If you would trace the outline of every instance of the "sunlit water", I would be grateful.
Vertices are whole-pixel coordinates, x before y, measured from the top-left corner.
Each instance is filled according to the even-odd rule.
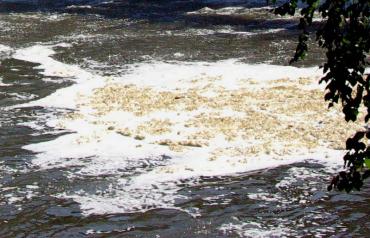
[[[285,160],[256,160],[246,165],[219,160],[215,163],[201,160],[204,150],[188,153],[189,157],[174,158],[173,153],[158,146],[130,144],[137,141],[112,133],[95,143],[83,141],[72,147],[69,142],[85,130],[99,129],[104,117],[92,117],[97,123],[68,124],[61,126],[57,123],[78,108],[88,115],[88,107],[79,106],[74,97],[79,89],[87,91],[95,87],[100,87],[108,81],[126,80],[131,83],[155,87],[172,87],[172,83],[203,75],[249,75],[253,70],[256,79],[266,79],[280,74],[290,76],[311,74],[307,67],[313,67],[323,59],[319,49],[313,48],[307,60],[299,65],[302,69],[284,67],[294,51],[297,33],[294,18],[277,18],[269,13],[267,8],[250,8],[263,6],[266,2],[252,1],[242,6],[238,0],[222,4],[218,1],[195,1],[191,5],[184,1],[170,1],[147,5],[138,3],[129,5],[124,1],[111,3],[95,4],[69,7],[49,7],[47,11],[30,6],[22,7],[23,11],[8,13],[15,6],[4,4],[0,16],[0,196],[0,237],[289,237],[366,236],[370,233],[368,185],[362,191],[349,194],[325,191],[331,176],[341,167],[340,152],[331,152],[326,162],[319,153],[297,158],[286,156]],[[170,165],[175,166],[174,173],[163,172]],[[252,64],[264,65],[253,69]]]

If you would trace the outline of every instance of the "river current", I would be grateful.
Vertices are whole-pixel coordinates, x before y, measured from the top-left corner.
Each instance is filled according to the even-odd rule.
[[[293,67],[287,64],[294,51],[298,32],[296,17],[277,17],[270,13],[265,1],[65,1],[59,4],[20,4],[0,0],[0,237],[354,237],[367,237],[370,232],[369,186],[349,194],[335,191],[327,192],[326,188],[331,178],[342,166],[344,139],[356,125],[337,124],[344,120],[337,111],[327,111],[323,96],[323,86],[317,85],[321,72],[316,66],[323,61],[323,53],[312,44],[308,58]]]

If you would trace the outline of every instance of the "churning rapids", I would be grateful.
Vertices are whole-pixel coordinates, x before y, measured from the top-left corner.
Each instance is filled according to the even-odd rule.
[[[328,110],[323,98],[324,85],[317,84],[321,73],[317,66],[322,60],[322,52],[312,45],[311,53],[303,63],[295,66],[286,66],[296,44],[296,18],[280,18],[269,13],[264,1],[147,1],[122,1],[65,1],[61,4],[44,6],[0,0],[0,237],[288,237],[367,236],[370,232],[369,187],[350,194],[325,191],[330,177],[341,167],[345,138],[363,125],[345,123],[338,107]]]

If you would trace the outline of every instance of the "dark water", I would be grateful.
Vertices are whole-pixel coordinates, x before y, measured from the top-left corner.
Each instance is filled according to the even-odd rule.
[[[35,45],[54,45],[60,43],[72,43],[70,48],[56,47],[57,54],[52,57],[64,63],[79,65],[95,74],[112,75],[126,71],[126,65],[139,62],[162,61],[214,61],[236,58],[247,63],[265,63],[286,65],[294,49],[297,33],[294,19],[279,19],[273,16],[265,9],[248,10],[248,8],[264,6],[265,2],[229,3],[194,1],[190,4],[186,1],[157,1],[151,4],[144,2],[115,1],[90,7],[57,7],[23,6],[19,8],[3,3],[0,18],[0,43],[12,49],[0,52],[0,113],[0,237],[333,237],[367,237],[370,232],[369,185],[363,191],[346,194],[336,192],[326,193],[326,184],[334,170],[322,164],[309,161],[230,177],[202,177],[188,183],[183,183],[179,194],[187,198],[175,200],[175,209],[153,207],[146,212],[120,213],[86,216],[75,201],[56,196],[67,191],[92,190],[106,186],[110,176],[92,177],[82,176],[71,179],[68,175],[74,171],[74,167],[40,170],[32,165],[35,154],[21,148],[25,145],[51,140],[70,132],[58,131],[45,125],[46,121],[67,111],[63,109],[50,109],[39,107],[28,107],[16,108],[12,106],[47,96],[58,89],[72,85],[72,80],[57,77],[46,80],[36,64],[12,58],[12,53],[18,49]],[[189,15],[185,13],[198,10],[206,6],[216,9],[233,6],[246,7],[241,9],[242,14],[217,16],[212,14]],[[319,50],[314,47],[308,58],[302,65],[310,66],[319,63],[323,57]],[[11,9],[23,9],[19,12],[9,13]]]

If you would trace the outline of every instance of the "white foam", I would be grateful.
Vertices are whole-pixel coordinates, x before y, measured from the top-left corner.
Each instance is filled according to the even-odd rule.
[[[76,102],[78,97],[77,92],[82,91],[88,92],[87,91],[102,85],[99,80],[100,78],[82,69],[76,65],[68,65],[53,59],[51,56],[56,53],[53,49],[53,47],[70,47],[70,44],[62,43],[52,46],[37,45],[30,47],[17,50],[13,56],[16,59],[41,64],[35,68],[43,70],[42,74],[47,78],[50,77],[58,77],[72,80],[78,83],[70,87],[59,90],[49,96],[42,99],[25,104],[22,106],[34,106],[55,107],[76,109]]]
[[[26,61],[41,64],[36,68],[44,70],[43,74],[46,76],[65,77],[73,77],[77,74],[86,73],[86,72],[82,70],[77,66],[70,65],[66,65],[58,61],[57,61],[50,57],[56,53],[51,46],[36,45],[31,47],[17,50],[14,54],[13,58]],[[60,46],[62,47],[67,45],[59,44],[55,46]],[[87,76],[81,76],[79,79],[85,78]]]
[[[65,8],[67,9],[90,9],[93,7],[90,5],[70,5]]]
[[[226,235],[236,235],[240,237],[254,237],[258,238],[267,237],[284,237],[288,234],[290,235],[294,235],[295,231],[283,225],[283,222],[288,222],[284,219],[280,219],[280,224],[276,226],[265,226],[260,223],[256,222],[248,221],[250,222],[244,222],[240,221],[236,218],[234,218],[234,221],[230,223],[224,224],[218,229]]]
[[[12,48],[8,46],[1,44],[0,45],[0,53],[7,52],[13,51],[12,50]]]
[[[12,84],[7,84],[3,83],[3,81],[1,77],[0,78],[0,87],[6,87],[14,85]]]
[[[0,44],[0,60],[4,58],[8,57],[12,54],[13,50],[12,48],[6,45]],[[0,86],[9,86],[7,85],[1,84],[1,83],[0,81]]]
[[[248,37],[257,35],[270,34],[280,32],[286,30],[286,28],[280,28],[264,30],[246,31],[241,31],[235,30],[231,27],[222,27],[224,28],[214,29],[202,29],[191,28],[185,31],[186,32],[180,31],[168,31],[168,30],[161,34],[164,34],[162,35],[183,36],[203,36],[219,34],[223,34],[236,35],[242,37]],[[289,27],[293,25],[288,25],[285,27]]]
[[[315,153],[294,154],[281,157],[271,155],[264,155],[248,158],[222,155],[216,160],[209,160],[209,153],[216,148],[226,148],[230,146],[245,147],[253,142],[240,140],[228,143],[222,135],[211,139],[208,147],[197,147],[181,152],[171,151],[168,147],[153,143],[155,136],[140,140],[120,135],[113,131],[107,129],[107,125],[112,122],[125,126],[132,126],[154,118],[170,118],[180,130],[193,130],[180,127],[179,123],[194,115],[200,111],[186,112],[158,111],[140,119],[129,112],[118,111],[102,116],[96,115],[86,99],[90,96],[94,89],[113,82],[134,85],[160,91],[182,91],[207,84],[205,77],[217,78],[212,82],[215,87],[221,87],[230,90],[242,88],[245,80],[259,80],[257,84],[250,87],[269,87],[269,81],[284,78],[297,79],[301,77],[318,77],[322,73],[316,68],[300,68],[262,64],[258,65],[247,65],[234,60],[229,60],[212,63],[200,62],[187,63],[181,62],[166,63],[156,62],[133,65],[126,74],[112,78],[102,77],[86,71],[75,65],[69,65],[52,59],[54,52],[51,46],[43,46],[39,45],[16,51],[15,57],[40,64],[38,68],[44,70],[43,74],[47,77],[54,76],[71,78],[77,84],[61,90],[43,99],[31,103],[26,105],[40,105],[46,107],[58,107],[78,109],[83,118],[71,120],[60,118],[48,122],[48,126],[74,131],[75,133],[63,136],[51,141],[28,145],[23,148],[39,153],[32,163],[41,169],[74,167],[74,171],[69,177],[76,177],[109,175],[111,186],[93,194],[84,191],[76,192],[66,192],[56,196],[72,198],[79,203],[85,214],[94,214],[143,211],[157,207],[167,207],[176,208],[176,200],[184,198],[176,193],[180,188],[177,184],[181,180],[191,180],[200,176],[234,175],[238,173],[283,165],[312,158],[324,159],[333,156],[332,151],[320,147]],[[239,116],[236,112],[229,110],[219,111],[224,115]],[[177,134],[169,134],[169,138],[176,138]],[[204,111],[209,109],[199,109]],[[99,121],[104,123],[94,123]],[[122,179],[123,174],[126,178]]]
[[[193,80],[202,76],[211,77],[222,77],[216,82],[216,86],[221,86],[230,90],[240,88],[241,84],[240,80],[251,79],[257,79],[260,81],[269,81],[279,79],[297,79],[301,77],[318,77],[322,74],[318,67],[306,68],[298,68],[290,66],[283,66],[263,64],[244,64],[235,59],[221,61],[214,63],[201,62],[193,63],[189,63],[175,62],[171,63],[155,62],[148,64],[139,64],[132,67],[134,69],[131,73],[118,78],[126,84],[133,84],[144,87],[151,87],[160,90],[174,90],[178,88],[184,89],[188,89],[195,86],[201,86],[207,82],[201,82],[194,84]]]
[[[188,15],[211,15],[209,14],[216,15],[230,15],[235,16],[240,15],[253,14],[261,14],[261,13],[266,15],[269,14],[270,16],[274,16],[274,14],[270,13],[268,10],[272,9],[269,7],[255,8],[251,8],[239,6],[235,6],[233,7],[226,7],[215,9],[209,7],[205,7],[195,11],[185,13]]]
[[[206,7],[199,9],[195,11],[187,12],[186,15],[193,16],[222,16],[239,17],[246,20],[250,17],[255,20],[258,19],[265,21],[273,21],[277,19],[300,19],[300,13],[299,15],[300,10],[297,11],[293,16],[289,15],[280,16],[273,13],[274,6],[254,7],[244,7],[240,5],[238,6],[226,7],[216,8]],[[312,21],[319,22],[324,19],[316,13],[315,13]],[[299,10],[303,6],[299,1],[298,5]],[[289,28],[289,25],[285,26]],[[296,23],[292,25],[297,25]]]
[[[31,100],[37,98],[37,95],[29,93],[7,93],[7,95],[14,97],[15,100]],[[11,86],[9,85],[4,85],[7,86]],[[0,85],[1,87],[1,82]]]

